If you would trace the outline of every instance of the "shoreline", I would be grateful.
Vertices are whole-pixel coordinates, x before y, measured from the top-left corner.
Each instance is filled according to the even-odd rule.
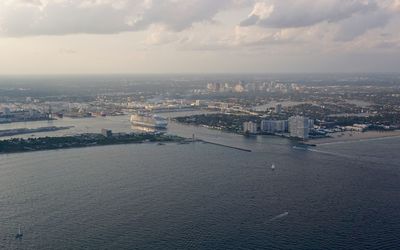
[[[395,138],[400,137],[400,130],[396,130],[392,131],[377,131],[355,132],[346,132],[345,135],[326,138],[310,139],[307,143],[318,145],[316,146],[323,145],[335,144],[344,143],[348,143],[364,141],[376,140],[380,139]]]
[[[53,126],[50,126],[46,127],[42,127],[30,129],[31,128],[22,128],[10,129],[0,130],[0,137],[8,137],[18,135],[22,135],[35,133],[52,132],[63,130],[65,130],[75,127],[73,126],[67,126],[61,127]]]
[[[316,138],[312,138],[305,141],[301,144],[312,146],[326,145],[330,144],[349,143],[365,141],[392,138],[400,137],[400,130],[380,131],[371,130],[363,132],[350,131],[346,131],[342,133],[335,133],[330,137]],[[241,136],[246,136],[246,134],[235,131],[220,128],[212,127],[202,124],[193,124],[184,122],[180,122],[175,120],[177,123],[188,126],[192,126],[205,128],[211,130],[218,131]],[[271,136],[289,140],[296,142],[300,141],[296,139],[282,134],[275,134],[259,133],[257,134],[253,134],[248,136]]]
[[[187,140],[186,138],[172,135],[140,134],[119,134],[116,136],[107,137],[100,134],[95,134],[80,134],[75,136],[53,137],[44,137],[24,139],[17,138],[0,141],[0,155],[5,154],[19,153],[54,150],[100,146],[112,145],[135,144],[150,142],[157,143],[164,143],[181,142]]]

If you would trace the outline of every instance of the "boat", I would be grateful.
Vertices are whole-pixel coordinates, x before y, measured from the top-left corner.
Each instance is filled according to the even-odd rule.
[[[16,239],[21,239],[23,236],[23,234],[19,225],[18,232],[15,236]]]
[[[271,170],[275,170],[275,165],[273,163],[271,166]]]
[[[148,127],[150,127],[160,129],[166,129],[168,124],[168,122],[166,118],[154,114],[144,113],[140,113],[136,114],[132,114],[130,120],[133,125]]]

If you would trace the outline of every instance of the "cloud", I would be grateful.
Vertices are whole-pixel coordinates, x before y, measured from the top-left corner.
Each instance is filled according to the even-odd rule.
[[[391,17],[387,12],[382,10],[378,10],[373,12],[368,15],[362,15],[358,14],[350,18],[344,20],[339,23],[338,30],[334,38],[339,41],[350,41],[372,29],[382,27],[386,25],[389,21]]]
[[[141,31],[134,35],[135,43],[149,50],[164,46],[168,49],[186,50],[235,51],[250,49],[278,50],[278,46],[282,51],[303,50],[334,50],[338,51],[344,47],[355,49],[359,47],[371,48],[376,44],[394,44],[399,42],[398,27],[400,23],[400,0],[229,0],[0,0],[0,36],[21,37],[47,35],[88,34],[111,34]],[[377,34],[379,30],[393,36],[389,41]]]
[[[154,2],[140,15],[138,19],[134,21],[133,26],[138,29],[144,29],[155,23],[164,24],[169,29],[176,31],[181,31],[192,26],[193,23],[207,21],[211,21],[214,16],[222,9],[229,7],[233,2],[229,0],[194,0],[172,1],[161,1]]]
[[[273,1],[265,1],[256,3],[248,18],[241,22],[241,26],[256,25],[274,28],[289,28],[310,26],[322,22],[336,22],[348,18],[357,13],[367,13],[378,9],[377,4],[372,1],[350,0],[323,0],[317,1],[307,0],[285,1],[271,0]]]
[[[96,33],[103,34],[120,32],[129,30],[131,28],[128,24],[127,19],[127,11],[115,8],[111,1],[77,1],[73,0],[69,1],[65,0],[53,1],[41,1],[27,0],[23,1],[19,0],[11,3],[0,5],[0,31],[3,35],[10,36],[52,35],[57,35],[83,33]],[[93,5],[84,5],[90,3]]]
[[[0,34],[11,36],[54,35],[74,34],[78,33],[101,34],[108,34],[131,31],[145,30],[154,24],[165,26],[167,30],[180,31],[190,28],[194,23],[205,22],[210,22],[217,13],[223,10],[239,4],[239,0],[220,0],[216,1],[212,0],[5,0],[5,2],[0,2]]]
[[[266,0],[257,2],[254,6],[252,12],[239,24],[244,27],[249,26],[257,26],[272,29],[291,29],[310,27],[326,23],[333,25],[327,31],[336,30],[336,35],[335,39],[339,41],[349,41],[367,32],[368,30],[380,27],[384,27],[393,17],[397,15],[396,10],[399,9],[400,0],[318,0],[320,1],[308,0],[285,1],[277,0]]]

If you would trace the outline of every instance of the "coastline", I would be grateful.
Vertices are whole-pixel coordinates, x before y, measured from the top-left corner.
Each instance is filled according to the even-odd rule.
[[[324,138],[311,139],[307,142],[309,143],[317,145],[324,145],[336,143],[346,143],[364,141],[374,140],[381,139],[397,137],[400,137],[400,130],[396,130],[392,131],[377,131],[355,132],[346,132],[342,135],[338,133],[333,135],[332,137]]]
[[[302,144],[312,146],[316,146],[332,144],[347,143],[364,141],[384,139],[387,138],[400,137],[400,130],[384,131],[371,131],[360,132],[354,131],[346,131],[342,133],[335,133],[330,136],[332,137],[314,138],[309,139]],[[174,120],[178,123],[185,125],[192,126],[201,127],[212,130],[219,131],[232,134],[246,136],[245,134],[227,129],[219,128],[206,125],[202,124],[193,124]],[[289,140],[298,141],[298,140],[289,137],[282,134],[269,134],[257,133],[259,134],[249,135],[251,136],[267,135],[284,138]]]
[[[0,154],[5,154],[29,152],[66,149],[71,148],[78,148],[110,145],[133,144],[149,142],[158,143],[161,145],[164,143],[181,142],[185,140],[185,138],[173,135],[155,134],[119,134],[115,136],[106,137],[101,134],[93,133],[91,134],[81,134],[73,136],[53,137],[44,137],[24,139],[16,138],[0,141]]]
[[[0,137],[5,137],[19,135],[29,134],[33,133],[52,132],[56,131],[65,130],[72,128],[74,127],[72,126],[65,126],[61,127],[53,126],[49,126],[47,127],[43,127],[28,129],[30,128],[22,128],[10,129],[0,130]]]

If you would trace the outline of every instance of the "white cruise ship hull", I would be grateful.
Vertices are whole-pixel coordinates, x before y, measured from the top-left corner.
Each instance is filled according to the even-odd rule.
[[[160,129],[166,129],[168,124],[168,123],[167,119],[164,118],[159,116],[153,115],[148,115],[134,114],[136,115],[132,115],[130,120],[133,125]]]

